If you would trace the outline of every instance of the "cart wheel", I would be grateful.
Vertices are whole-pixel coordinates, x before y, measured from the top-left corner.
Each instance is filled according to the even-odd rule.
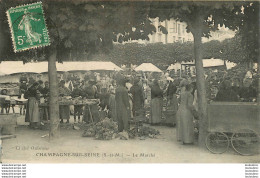
[[[209,133],[206,138],[206,146],[209,151],[215,154],[220,154],[226,152],[229,147],[229,140],[227,135],[223,133],[219,132],[214,132],[216,133]]]
[[[259,154],[259,145],[260,147],[259,140],[259,135],[254,131],[250,129],[241,129],[232,135],[231,142],[233,149],[238,153],[242,155],[247,156]]]

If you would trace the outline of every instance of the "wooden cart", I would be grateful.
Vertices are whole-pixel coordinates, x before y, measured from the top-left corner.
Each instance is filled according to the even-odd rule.
[[[260,149],[259,144],[260,122],[260,109],[257,103],[239,102],[214,102],[208,105],[208,129],[209,133],[206,138],[206,145],[209,150],[213,153],[222,153],[226,151],[229,147],[230,143],[235,151],[242,155],[251,155],[258,154]]]

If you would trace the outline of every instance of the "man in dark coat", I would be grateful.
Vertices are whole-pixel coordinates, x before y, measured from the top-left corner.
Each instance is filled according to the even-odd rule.
[[[130,109],[130,105],[129,101],[128,92],[125,85],[126,81],[124,78],[121,78],[118,82],[118,86],[116,90],[115,96],[116,108],[116,115],[118,123],[118,130],[119,132],[126,131],[126,133],[129,129],[129,125]]]
[[[134,117],[141,114],[140,112],[143,110],[144,104],[144,96],[142,87],[139,84],[139,80],[137,77],[134,81],[134,85],[131,87],[130,92],[132,94],[133,102],[133,106],[132,110],[133,114]]]

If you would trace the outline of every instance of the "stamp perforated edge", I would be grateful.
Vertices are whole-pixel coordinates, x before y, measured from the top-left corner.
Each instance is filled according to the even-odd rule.
[[[50,38],[49,33],[46,22],[45,15],[43,9],[42,3],[41,1],[33,3],[21,5],[14,7],[9,8],[6,12],[8,20],[9,27],[11,31],[9,32],[11,32],[11,36],[13,44],[13,48],[15,53],[18,52],[20,52],[32,49],[36,49],[41,47],[50,46],[51,42],[50,44]],[[19,50],[18,51],[16,46],[14,34],[12,26],[11,19],[9,12],[12,9],[18,8],[26,6],[34,5],[35,4],[41,4],[42,9],[41,7],[42,12],[45,25],[48,36],[48,44],[32,46],[28,48]]]

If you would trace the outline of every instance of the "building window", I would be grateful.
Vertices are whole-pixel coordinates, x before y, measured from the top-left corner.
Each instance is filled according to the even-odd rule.
[[[158,20],[158,32],[161,32],[161,28],[159,28],[161,26],[161,22],[159,21]]]
[[[173,37],[173,42],[177,41],[176,40],[176,37],[174,35]]]
[[[185,25],[182,25],[182,34],[185,34]]]
[[[170,32],[172,33],[176,33],[176,22],[173,22],[170,26]]]
[[[179,23],[178,26],[178,35],[181,35],[181,27]]]

